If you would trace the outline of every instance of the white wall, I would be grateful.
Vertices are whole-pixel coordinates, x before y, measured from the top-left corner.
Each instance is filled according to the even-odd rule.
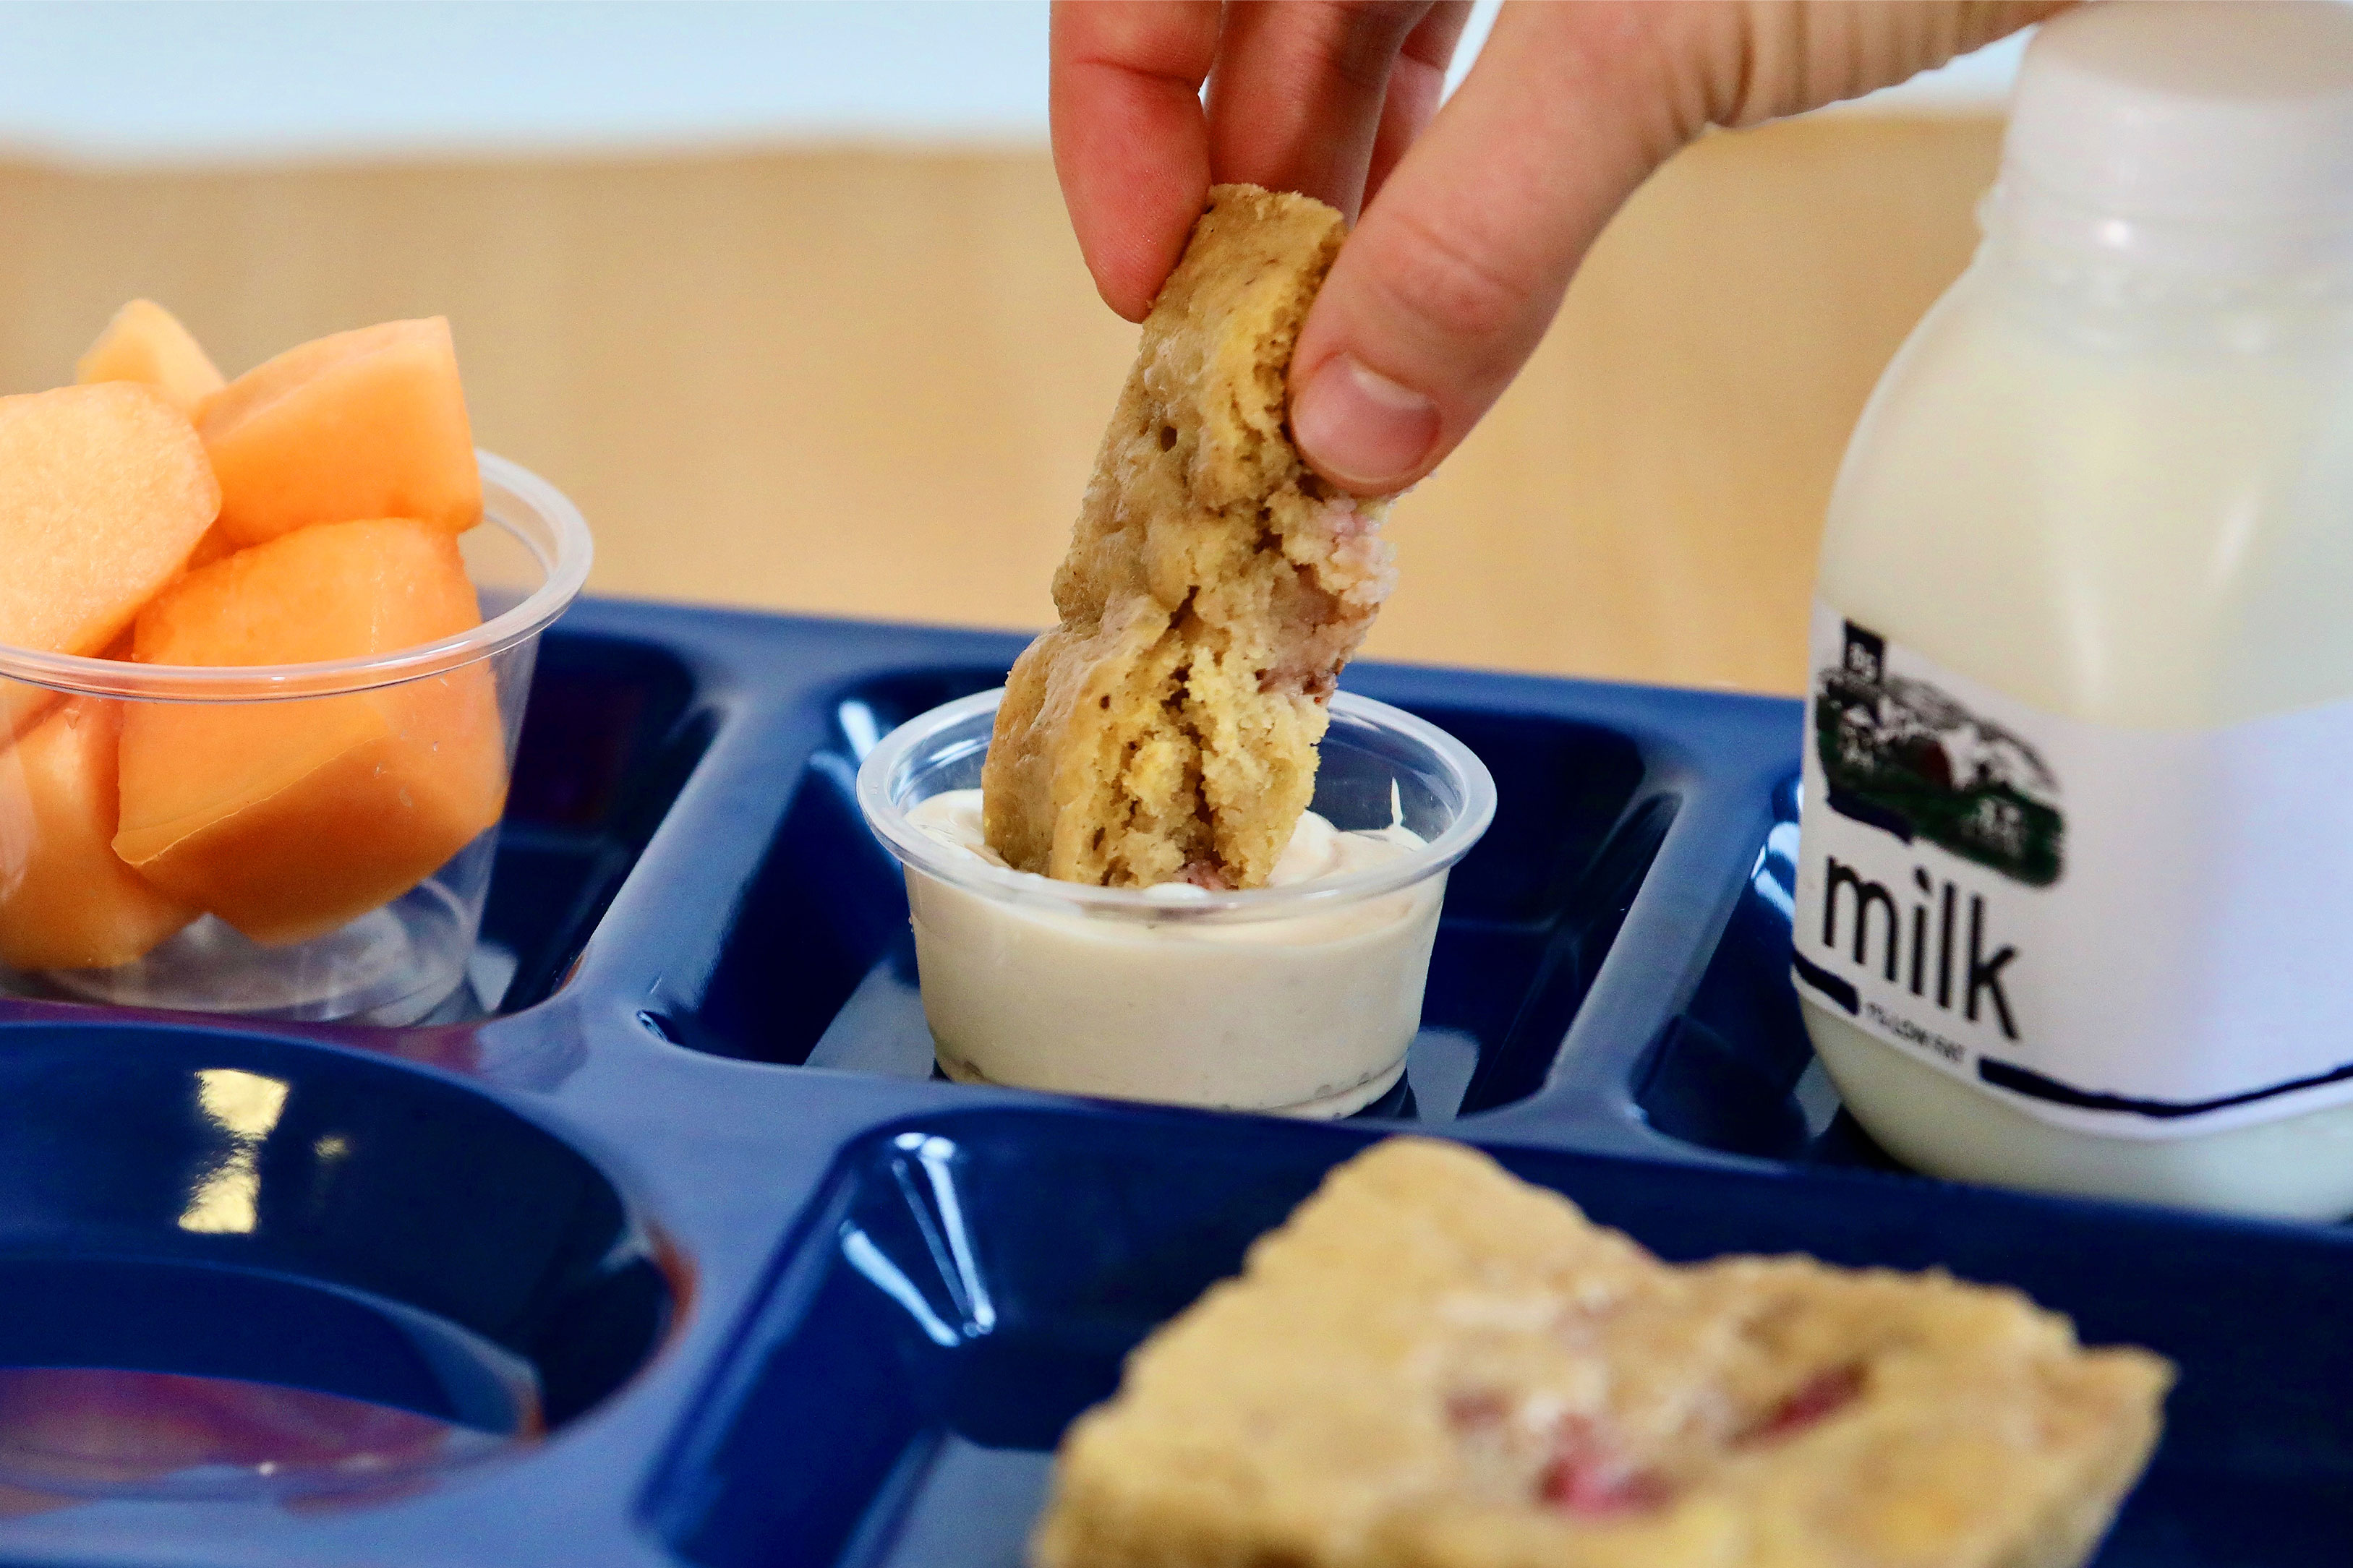
[[[0,144],[69,157],[137,162],[364,155],[413,151],[699,144],[810,136],[1030,139],[1044,132],[1046,5],[1040,0],[807,0],[796,4],[713,4],[704,0],[337,0],[296,4],[255,0],[26,0],[0,5]]]
[[[682,0],[17,0],[0,4],[0,151],[80,161],[142,163],[362,157],[424,152],[671,147],[812,139],[1039,141],[1045,135],[1046,5],[1042,0],[802,0],[786,4]],[[1896,96],[1894,101],[1991,100],[2004,91],[2017,50],[1999,47]],[[1456,77],[1491,20],[1495,0],[1482,0]]]

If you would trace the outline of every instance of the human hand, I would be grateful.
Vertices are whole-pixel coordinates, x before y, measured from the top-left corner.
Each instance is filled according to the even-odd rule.
[[[1891,85],[2063,8],[2066,0],[1512,0],[1504,6],[1479,61],[1441,114],[1438,94],[1471,7],[1461,0],[1056,0],[1052,29],[1052,124],[1056,163],[1079,242],[1104,300],[1125,318],[1141,320],[1175,262],[1212,183],[1246,182],[1318,196],[1356,224],[1305,323],[1291,369],[1293,435],[1304,458],[1325,479],[1357,494],[1389,492],[1420,479],[1462,439],[1533,353],[1581,258],[1616,209],[1654,169],[1706,127],[1750,125]]]

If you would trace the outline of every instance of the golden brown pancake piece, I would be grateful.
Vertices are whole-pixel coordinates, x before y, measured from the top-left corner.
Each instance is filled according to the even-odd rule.
[[[1388,501],[1358,502],[1323,485],[1301,462],[1285,428],[1285,381],[1299,329],[1345,235],[1341,215],[1317,201],[1247,185],[1219,185],[1144,327],[1140,352],[1106,435],[1053,595],[1061,622],[1024,652],[1012,669],[983,777],[987,840],[1009,866],[1074,882],[1134,888],[1184,879],[1212,889],[1261,885],[1310,801],[1333,684],[1395,580],[1388,548],[1377,532]]]

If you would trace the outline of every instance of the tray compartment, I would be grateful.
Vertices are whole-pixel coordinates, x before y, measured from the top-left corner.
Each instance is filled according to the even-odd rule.
[[[1433,1121],[1508,1102],[1535,1090],[1674,817],[1678,795],[1656,784],[1642,748],[1626,732],[1561,716],[1495,713],[1470,703],[1401,703],[1458,736],[1480,753],[1498,780],[1499,813],[1483,841],[1452,872],[1408,1087],[1375,1110]],[[932,1075],[900,869],[866,830],[853,797],[857,763],[882,733],[933,706],[1000,683],[1002,670],[987,666],[897,672],[855,684],[829,701],[828,740],[805,764],[782,825],[697,1007],[648,1018],[662,1037],[719,1055],[917,1079]]]
[[[500,837],[481,937],[471,975],[481,1012],[514,1013],[545,999],[562,981],[710,742],[714,720],[696,707],[696,681],[677,653],[649,641],[569,631],[560,623],[540,647]]]
[[[241,1034],[122,1025],[0,1026],[0,1090],[12,1110],[0,1128],[0,1470],[38,1479],[47,1448],[25,1405],[45,1385],[35,1369],[103,1369],[134,1375],[83,1389],[113,1406],[148,1395],[144,1412],[115,1409],[125,1463],[102,1489],[282,1489],[386,1479],[384,1464],[325,1465],[306,1442],[281,1455],[249,1451],[241,1471],[195,1480],[142,1472],[134,1453],[157,1425],[193,1419],[250,1428],[257,1402],[195,1379],[279,1385],[447,1423],[454,1440],[414,1455],[435,1462],[562,1426],[616,1391],[649,1356],[667,1328],[673,1293],[654,1238],[596,1165],[554,1136],[474,1089],[374,1056]],[[252,1468],[273,1458],[290,1473],[272,1477]],[[283,1394],[258,1401],[289,1415]]]
[[[648,1495],[649,1513],[675,1551],[706,1568],[833,1563],[1011,1563],[1046,1485],[1046,1455],[1067,1420],[1113,1387],[1120,1359],[1145,1333],[1238,1266],[1247,1243],[1284,1215],[1334,1162],[1364,1146],[1360,1131],[1162,1114],[1006,1112],[960,1113],[871,1137],[851,1147]],[[2353,1351],[2334,1308],[2353,1279],[2353,1237],[1831,1172],[1783,1177],[1556,1152],[1513,1151],[1505,1162],[1672,1258],[1802,1249],[1840,1264],[1947,1268],[1966,1278],[2013,1284],[2074,1317],[2086,1341],[2144,1342],[2180,1363],[2165,1444],[2099,1562],[2114,1568],[2230,1563],[2265,1568],[2342,1562],[2345,1497],[2353,1496]]]
[[[1632,1065],[1628,1086],[1634,1108],[1652,1130],[1685,1145],[1711,1152],[1796,1163],[1904,1172],[1840,1105],[1835,1087],[1816,1063],[1788,971],[1799,825],[1795,777],[1773,789],[1771,822],[1737,903],[1691,1001]]]

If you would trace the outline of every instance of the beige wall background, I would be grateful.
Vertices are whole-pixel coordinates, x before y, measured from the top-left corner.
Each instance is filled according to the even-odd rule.
[[[597,538],[596,591],[770,608],[1026,628],[1051,617],[1046,589],[1134,338],[1096,299],[1067,231],[1045,153],[847,150],[226,172],[100,173],[0,165],[0,390],[55,385],[122,299],[145,293],[176,310],[232,374],[305,338],[390,317],[447,313],[455,325],[479,440],[543,472],[579,500]],[[1841,449],[1873,380],[1911,324],[1965,263],[1998,151],[1998,120],[1844,113],[1708,138],[1673,161],[1606,233],[1534,363],[1464,447],[1396,512],[1403,582],[1366,649],[1370,657],[1781,691],[1798,689],[1815,537]]]

